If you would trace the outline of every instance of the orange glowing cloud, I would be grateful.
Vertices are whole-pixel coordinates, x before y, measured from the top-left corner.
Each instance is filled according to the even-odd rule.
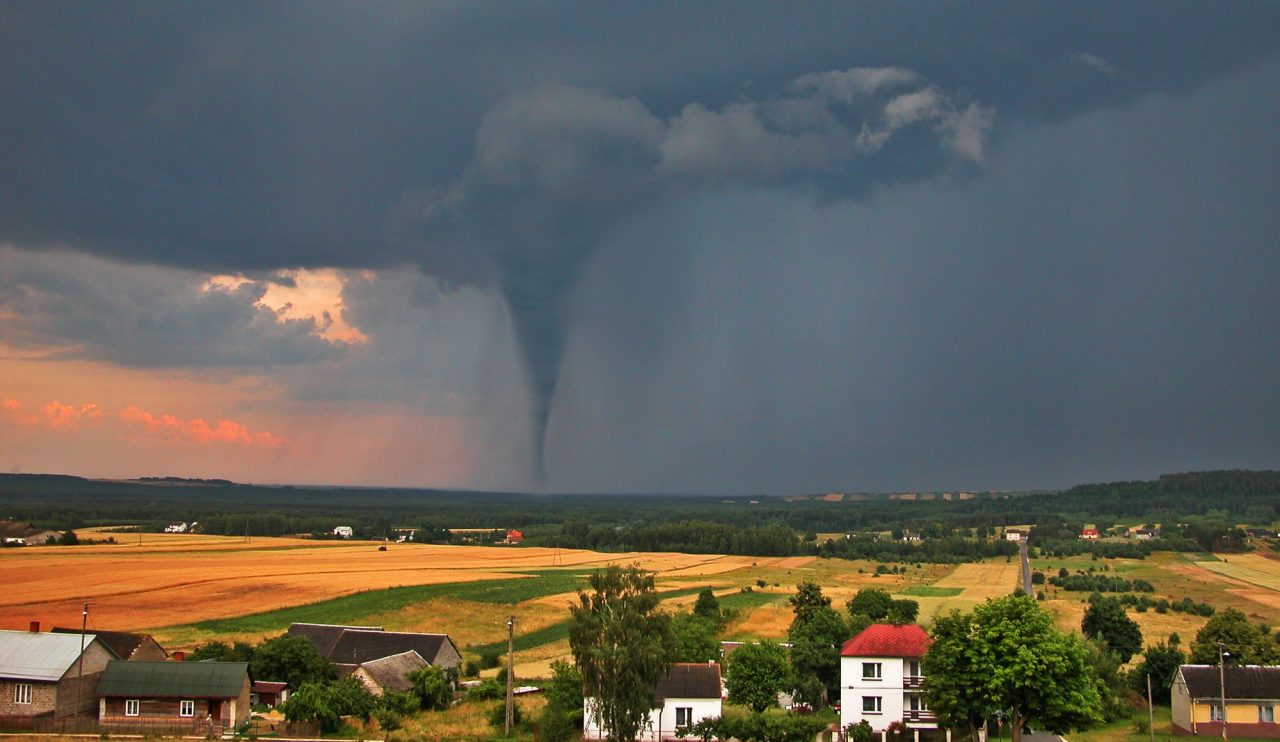
[[[79,430],[82,426],[98,420],[103,414],[96,404],[84,404],[78,407],[62,403],[55,400],[31,412],[26,411],[17,399],[5,399],[0,405],[0,418],[20,424],[47,428],[52,430],[67,431]]]
[[[167,414],[157,416],[130,405],[119,413],[119,417],[127,423],[142,427],[148,433],[167,437],[179,442],[202,444],[230,443],[245,446],[275,447],[285,443],[284,439],[265,431],[254,432],[244,425],[228,420],[219,420],[212,425],[202,418],[183,419]]]
[[[255,431],[240,423],[224,419],[211,423],[202,418],[183,419],[170,414],[155,415],[134,405],[130,405],[108,416],[113,420],[121,422],[128,431],[140,431],[178,443],[204,445],[228,444],[249,447],[274,448],[287,443],[286,439],[266,431]],[[78,407],[54,401],[33,411],[27,411],[17,399],[5,399],[0,404],[0,420],[22,425],[35,426],[59,432],[74,432],[103,418],[103,412],[97,405],[89,403]]]

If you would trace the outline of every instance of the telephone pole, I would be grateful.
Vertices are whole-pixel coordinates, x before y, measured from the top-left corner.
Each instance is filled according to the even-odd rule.
[[[508,654],[505,711],[505,735],[509,737],[512,731],[514,706],[513,697],[513,681],[514,677],[513,662],[513,641],[516,618],[513,614],[508,620],[507,625],[509,631],[508,644]]]
[[[76,689],[76,704],[74,714],[76,721],[77,732],[79,730],[79,724],[81,709],[80,705],[81,701],[81,691],[83,683],[83,666],[87,624],[87,618],[89,603],[84,602],[82,612],[82,628],[80,646],[80,652],[78,658],[78,673]]]

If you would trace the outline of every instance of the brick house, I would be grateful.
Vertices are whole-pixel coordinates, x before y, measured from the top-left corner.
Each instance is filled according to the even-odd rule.
[[[38,623],[33,622],[31,631],[0,630],[0,726],[32,729],[37,719],[67,719],[82,713],[91,712],[96,701],[96,689],[99,678],[113,654],[92,633],[84,636],[84,649],[81,653],[81,635],[40,633]],[[84,686],[78,691],[82,675]]]
[[[99,725],[104,730],[142,730],[146,733],[178,733],[220,736],[224,731],[236,729],[250,718],[250,681],[247,662],[180,662],[114,660],[109,662],[98,684]]]

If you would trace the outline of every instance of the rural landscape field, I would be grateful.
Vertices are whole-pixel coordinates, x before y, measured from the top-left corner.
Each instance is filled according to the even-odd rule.
[[[545,677],[550,661],[568,657],[568,608],[592,571],[610,564],[636,564],[655,573],[665,608],[687,611],[698,591],[708,586],[735,616],[722,633],[725,640],[784,639],[793,616],[787,600],[799,582],[814,581],[840,607],[860,589],[876,586],[920,603],[920,619],[926,626],[937,613],[966,608],[1013,591],[1019,575],[1017,559],[1000,558],[958,565],[904,565],[902,574],[876,574],[876,562],[805,557],[758,557],[647,552],[613,553],[539,547],[392,544],[383,552],[377,543],[150,533],[76,548],[38,547],[0,552],[0,582],[9,587],[0,597],[0,628],[21,629],[38,620],[45,626],[79,626],[83,602],[89,602],[89,630],[147,631],[171,649],[190,649],[205,641],[257,641],[282,632],[293,622],[381,625],[390,630],[449,633],[466,657],[505,643],[505,618],[516,615],[516,673],[522,677]],[[1161,551],[1145,559],[1034,558],[1032,568],[1047,572],[1093,568],[1154,583],[1157,596],[1176,600],[1184,597],[1242,611],[1257,623],[1280,624],[1280,563],[1269,550],[1245,554],[1181,554]],[[1187,641],[1208,619],[1184,613],[1132,612],[1148,642],[1166,639],[1173,632]],[[1087,595],[1048,588],[1044,603],[1064,629],[1078,630]]]

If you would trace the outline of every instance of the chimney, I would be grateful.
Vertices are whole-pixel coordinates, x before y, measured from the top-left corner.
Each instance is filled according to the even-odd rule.
[[[185,652],[181,651],[175,651],[172,655],[173,661],[178,662],[183,662],[185,658]]]
[[[31,633],[40,633],[40,623],[37,619],[29,622],[29,629]]]

